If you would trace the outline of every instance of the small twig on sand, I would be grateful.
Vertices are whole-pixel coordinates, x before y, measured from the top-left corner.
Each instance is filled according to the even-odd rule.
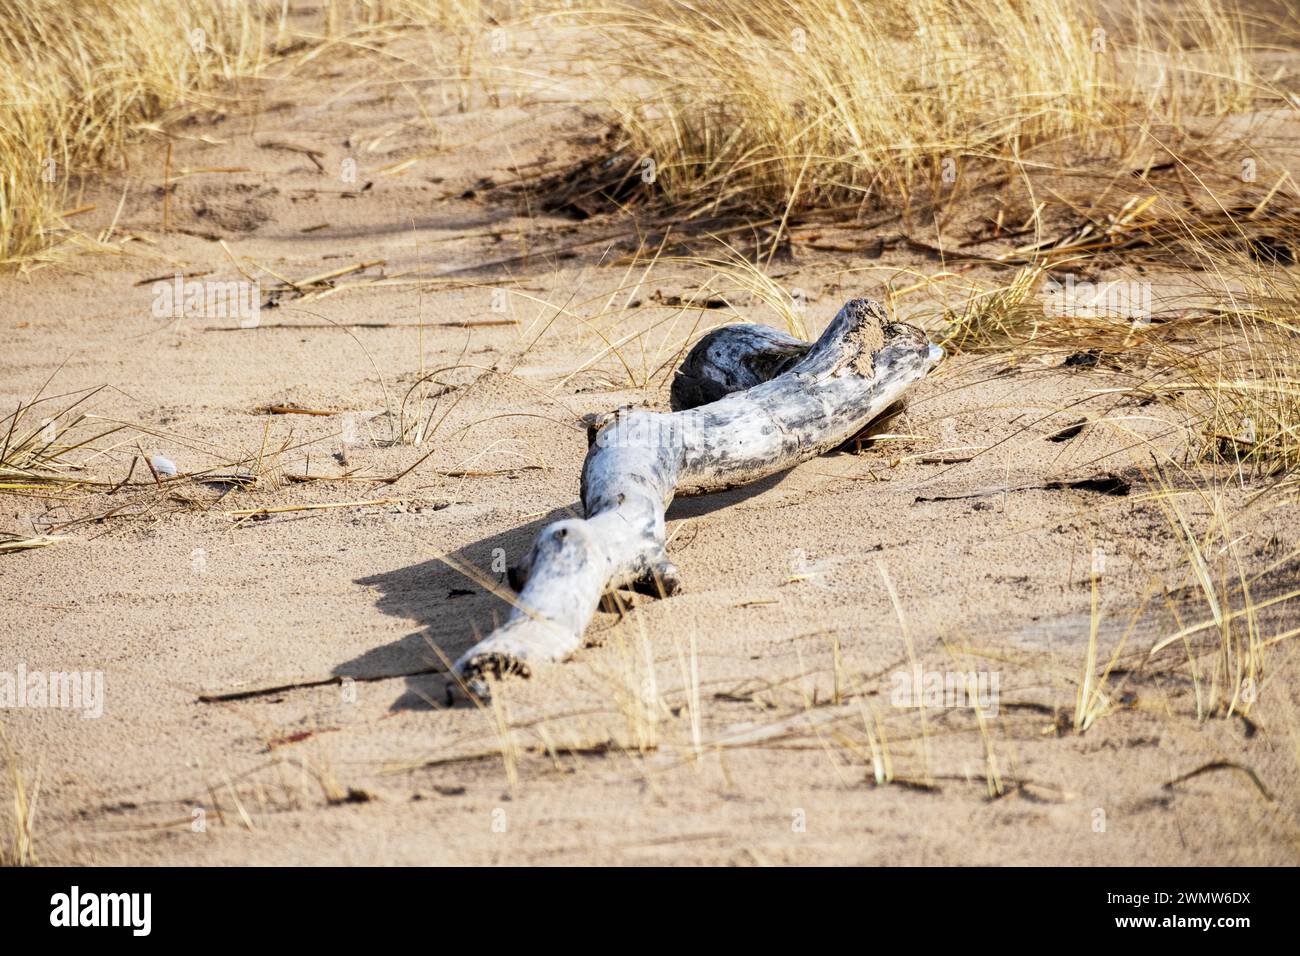
[[[247,517],[304,511],[311,511],[386,505],[403,503],[408,499],[396,498],[379,499],[355,501],[266,507],[232,510],[220,512],[233,517]]]

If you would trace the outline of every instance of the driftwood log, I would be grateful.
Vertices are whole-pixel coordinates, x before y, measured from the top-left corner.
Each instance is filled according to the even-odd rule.
[[[680,590],[680,578],[665,549],[665,511],[675,494],[704,493],[744,484],[787,469],[840,445],[892,405],[939,361],[943,354],[918,328],[889,320],[883,307],[869,299],[849,300],[815,343],[809,344],[760,325],[725,326],[700,340],[682,364],[672,386],[672,413],[622,409],[590,423],[580,491],[586,518],[557,521],[542,529],[526,559],[511,572],[511,584],[520,592],[508,620],[455,661],[454,670],[477,694],[487,692],[482,678],[516,673],[527,676],[536,665],[562,660],[577,649],[604,593],[630,585],[666,597]]]

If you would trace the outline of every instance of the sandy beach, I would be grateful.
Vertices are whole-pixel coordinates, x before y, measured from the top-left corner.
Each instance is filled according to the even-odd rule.
[[[509,613],[506,573],[549,521],[578,514],[585,416],[629,405],[666,409],[673,370],[703,332],[734,321],[786,326],[763,299],[728,276],[713,229],[669,228],[643,203],[556,204],[557,183],[614,155],[571,34],[536,26],[511,31],[498,73],[469,88],[430,68],[430,39],[406,33],[272,69],[227,106],[200,109],[132,151],[127,167],[85,187],[78,227],[103,242],[0,279],[0,409],[44,396],[27,421],[53,417],[90,443],[62,455],[88,484],[0,492],[0,530],[61,540],[0,556],[0,691],[68,673],[87,675],[77,699],[13,702],[0,715],[21,779],[40,788],[33,849],[41,864],[444,864],[1295,865],[1300,847],[1300,665],[1293,642],[1298,507],[1293,493],[1263,496],[1264,478],[1186,454],[1187,430],[1176,408],[1132,397],[1135,367],[1084,351],[950,354],[878,435],[746,487],[672,501],[667,547],[685,588],[666,600],[625,591],[595,618],[574,658],[498,684],[489,703],[450,695],[447,665]],[[810,338],[853,296],[887,299],[902,277],[953,269],[944,236],[866,217],[858,223],[799,221],[764,267],[774,283],[796,291]],[[1235,686],[1218,667],[1225,628],[1268,647],[1262,682]],[[1278,116],[1270,128],[1279,165],[1300,145],[1300,123]],[[924,293],[897,299],[899,318],[932,321]],[[233,298],[184,309],[186,283]],[[1151,268],[1157,294],[1188,282],[1183,271]],[[1000,276],[995,265],[966,261],[969,276]]]

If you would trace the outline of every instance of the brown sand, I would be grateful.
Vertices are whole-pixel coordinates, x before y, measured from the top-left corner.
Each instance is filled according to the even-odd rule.
[[[969,358],[950,361],[919,387],[894,439],[822,458],[755,486],[673,504],[670,547],[686,592],[664,602],[630,596],[627,614],[600,613],[576,659],[504,686],[489,709],[444,708],[445,679],[426,671],[457,655],[505,613],[505,602],[439,559],[442,554],[497,581],[545,523],[574,509],[585,441],[577,416],[635,402],[666,406],[666,378],[685,338],[727,320],[774,321],[771,312],[741,296],[726,310],[675,309],[655,301],[696,292],[706,270],[662,262],[646,277],[620,260],[637,247],[631,223],[614,212],[583,223],[539,211],[536,195],[507,188],[598,150],[603,129],[566,102],[582,84],[544,69],[544,43],[529,38],[516,51],[545,81],[498,104],[476,92],[462,113],[457,91],[391,59],[355,53],[268,84],[248,109],[178,127],[173,168],[246,167],[176,179],[162,228],[162,151],[155,145],[92,196],[103,225],[127,188],[115,234],[149,238],[2,282],[4,400],[11,409],[53,375],[47,394],[108,385],[84,410],[137,428],[101,441],[91,471],[121,481],[138,451],[167,456],[184,472],[261,468],[256,488],[228,490],[184,480],[156,488],[142,465],[117,493],[0,497],[4,531],[56,528],[67,542],[0,558],[0,671],[103,671],[105,715],[92,721],[67,710],[13,709],[2,716],[27,779],[41,778],[36,850],[43,863],[456,863],[1285,864],[1297,860],[1300,752],[1295,656],[1286,642],[1270,650],[1266,687],[1248,717],[1197,719],[1185,649],[1120,688],[1108,713],[1081,735],[1070,727],[1091,627],[1093,549],[1105,554],[1098,581],[1103,663],[1154,575],[1170,592],[1139,617],[1131,652],[1209,613],[1142,470],[1153,460],[1139,438],[1179,455],[1184,438],[1170,409],[1114,405],[1107,369]],[[249,330],[226,318],[154,318],[151,279],[181,271],[215,281],[240,278],[218,238],[263,287],[382,259],[337,285],[390,278],[304,301],[287,294]],[[808,290],[812,334],[853,294],[877,295],[893,269],[939,266],[893,246],[880,257],[802,249],[772,267],[783,284]],[[969,707],[898,708],[890,696],[913,656],[925,670],[996,673],[999,710],[982,721]],[[431,440],[389,446],[393,414],[422,371],[456,388],[438,399]],[[1258,568],[1296,546],[1294,507],[1273,505],[1234,529]],[[1128,495],[1049,484],[1108,474],[1128,482]],[[1210,500],[1192,491],[1177,500],[1198,534],[1210,517]],[[369,501],[385,502],[242,518],[236,510]],[[1060,443],[1046,437],[1086,415],[1111,419]],[[1170,480],[1185,492],[1213,476],[1194,463]],[[330,410],[335,416],[258,414],[269,403]],[[422,464],[394,485],[361,480]],[[1256,490],[1249,482],[1223,494],[1237,508]],[[339,178],[347,156],[358,160],[356,183]],[[431,414],[414,395],[406,420]],[[355,480],[286,481],[298,473]]]

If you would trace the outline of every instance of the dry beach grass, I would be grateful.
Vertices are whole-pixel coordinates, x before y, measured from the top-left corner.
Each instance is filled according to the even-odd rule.
[[[935,0],[861,6],[821,0],[474,3],[437,0],[314,2],[17,4],[0,18],[0,323],[4,323],[0,671],[103,671],[104,717],[29,707],[4,710],[3,862],[734,863],[1294,863],[1300,843],[1300,718],[1295,649],[1300,386],[1298,23],[1282,5]],[[813,338],[845,299],[865,293],[922,326],[950,352],[899,415],[848,447],[748,488],[673,503],[668,546],[687,583],[680,597],[611,594],[575,660],[499,686],[491,699],[447,707],[446,664],[502,618],[513,598],[504,576],[543,525],[574,510],[586,415],[630,404],[665,407],[673,371],[698,337],[727,321],[760,321]],[[175,280],[256,285],[256,316],[155,308]],[[900,693],[938,675],[938,695]]]

